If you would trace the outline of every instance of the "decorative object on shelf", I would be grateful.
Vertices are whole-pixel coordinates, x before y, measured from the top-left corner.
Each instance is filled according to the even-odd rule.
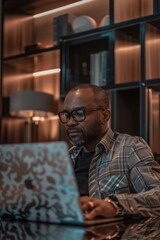
[[[47,46],[39,42],[31,45],[28,45],[24,47],[25,51],[25,53],[29,53],[27,54],[31,53],[35,53],[39,50],[41,50],[47,48]]]
[[[54,115],[54,102],[53,95],[47,93],[36,91],[28,90],[24,90],[26,91],[18,91],[11,94],[10,99],[10,105],[9,112],[10,110],[10,115],[14,117],[21,117],[26,119],[27,128],[26,139],[27,142],[31,142],[36,140],[35,133],[34,133],[35,128],[37,129],[39,122],[44,120]]]
[[[107,86],[109,83],[109,79],[108,72],[109,66],[108,62],[109,58],[109,52],[105,50],[101,51],[94,53],[90,55],[90,79],[91,83],[100,86]]]
[[[102,19],[100,23],[99,27],[106,26],[110,24],[110,16],[109,15],[105,15]]]
[[[54,34],[53,38],[54,40],[54,44],[57,45],[59,44],[59,40],[62,36],[69,35],[73,33],[72,27],[72,23],[75,18],[75,16],[71,14],[65,13],[67,14],[60,15],[56,17],[54,17],[53,22]]]
[[[92,18],[88,16],[84,15],[82,16],[80,16],[74,19],[72,23],[72,28],[75,34],[76,33],[81,32],[93,29],[97,27],[97,25],[96,21]]]

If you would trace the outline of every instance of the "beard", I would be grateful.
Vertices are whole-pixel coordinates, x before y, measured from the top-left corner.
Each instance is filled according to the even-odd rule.
[[[97,123],[93,125],[86,129],[87,128],[69,127],[67,130],[67,134],[69,138],[72,145],[77,146],[84,146],[90,144],[100,138],[101,130],[100,124],[98,123]]]
[[[70,141],[72,145],[77,146],[84,146],[87,141],[88,143],[86,136],[85,138],[84,134],[80,134],[82,135],[76,138],[73,138],[69,136]]]

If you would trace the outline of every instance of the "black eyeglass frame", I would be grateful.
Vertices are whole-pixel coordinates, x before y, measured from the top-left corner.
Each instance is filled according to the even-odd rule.
[[[92,112],[94,111],[103,110],[104,112],[105,108],[103,107],[99,107],[92,109],[88,109],[84,107],[80,108],[78,108],[73,110],[70,112],[69,112],[66,110],[60,111],[58,114],[60,121],[62,124],[67,124],[71,117],[77,122],[83,122],[86,118],[86,113]],[[83,118],[79,120],[78,121],[74,115],[73,116],[74,111],[75,113],[80,110],[81,110],[83,111]],[[67,113],[68,114],[67,119],[69,120],[65,121],[62,121],[61,116],[63,113]]]

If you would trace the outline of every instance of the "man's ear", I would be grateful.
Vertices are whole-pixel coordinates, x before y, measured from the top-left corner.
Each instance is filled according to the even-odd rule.
[[[104,122],[102,123],[106,124],[106,122],[108,122],[110,118],[111,112],[110,114],[110,109],[106,108],[103,112],[103,120]]]

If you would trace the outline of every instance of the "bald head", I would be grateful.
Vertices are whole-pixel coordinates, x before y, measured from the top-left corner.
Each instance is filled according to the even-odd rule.
[[[83,100],[86,102],[87,100],[91,102],[97,104],[95,105],[100,106],[104,108],[109,108],[109,97],[108,92],[104,89],[95,85],[89,84],[81,84],[71,89],[68,93],[65,99],[66,101],[68,97],[69,94],[69,96],[73,95],[73,91],[75,96],[76,95],[78,97],[85,98],[80,100],[84,101]]]

